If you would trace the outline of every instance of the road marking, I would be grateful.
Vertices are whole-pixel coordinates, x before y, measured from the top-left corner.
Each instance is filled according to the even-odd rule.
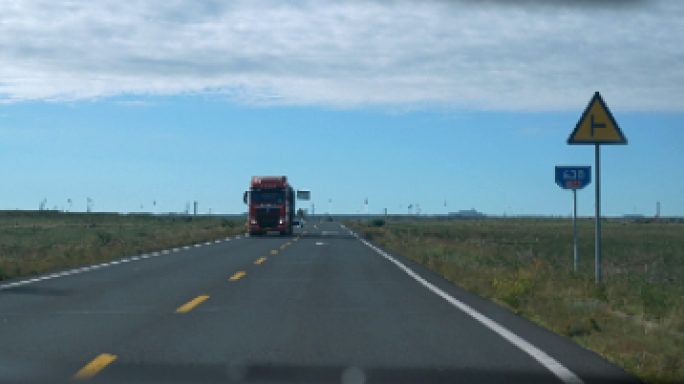
[[[285,248],[287,245],[285,244],[280,247],[281,250]]]
[[[307,234],[309,232],[305,231],[304,230],[303,234]]]
[[[180,250],[177,248],[173,248],[173,252],[177,252]]]
[[[240,239],[241,237],[240,236],[236,236],[235,239]]]
[[[295,241],[296,241],[300,238],[296,238],[294,239],[292,240]]]
[[[267,259],[264,257],[261,258],[256,261],[255,260],[255,264],[260,264]]]
[[[477,311],[466,304],[452,297],[424,279],[400,262],[391,257],[390,255],[366,241],[357,235],[356,237],[363,243],[404,271],[415,280],[433,292],[478,321],[531,356],[559,378],[564,383],[571,383],[580,384],[584,382],[581,379],[550,356],[515,334]]]
[[[216,240],[215,243],[217,244],[221,242],[220,240]]]
[[[198,297],[180,307],[176,310],[176,313],[185,313],[189,311],[201,303],[209,298],[209,296],[207,295],[202,295]]]
[[[291,242],[289,242],[285,245],[291,245]]]
[[[168,250],[164,250],[160,253],[165,254],[169,254],[169,251]]]
[[[317,242],[316,245],[323,245],[326,243],[321,242]]]
[[[159,252],[154,252],[153,251],[152,256],[159,256]]]
[[[197,247],[201,247],[203,245],[199,244],[196,244],[193,246]]]
[[[117,358],[117,356],[109,354],[101,354],[93,360],[74,375],[73,379],[87,379],[91,378]]]
[[[323,235],[328,234],[336,234],[339,232],[335,231],[323,231]]]
[[[139,257],[131,257],[130,259],[135,261],[139,260]]]
[[[277,254],[279,252],[276,250],[272,250],[271,253],[273,255]]]
[[[230,278],[231,281],[235,281],[239,279],[245,275],[246,275],[246,272],[244,271],[239,271]]]
[[[191,246],[184,246],[183,249],[187,249],[186,250],[191,248],[189,247]]]

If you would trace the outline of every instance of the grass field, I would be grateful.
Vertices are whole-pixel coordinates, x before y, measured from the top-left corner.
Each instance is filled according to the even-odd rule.
[[[73,214],[42,210],[44,211],[0,211],[0,280],[99,262],[107,260],[185,245],[246,233],[245,220],[229,220],[207,217],[177,217],[141,215],[128,215],[93,213]]]
[[[597,285],[594,280],[594,220],[578,221],[580,263],[578,273],[573,272],[573,220],[508,219],[504,220],[466,220],[443,222],[408,222],[400,223],[344,222],[347,226],[380,245],[409,257],[463,288],[496,302],[602,355],[643,380],[652,383],[684,383],[684,241],[684,223],[631,223],[615,220],[602,222],[603,284]]]

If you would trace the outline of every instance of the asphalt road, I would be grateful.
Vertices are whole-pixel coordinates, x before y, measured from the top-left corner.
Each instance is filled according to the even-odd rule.
[[[170,383],[461,383],[620,383],[639,382],[603,358],[441,278],[408,259],[365,243],[337,222],[325,222],[298,229],[292,237],[273,236],[232,238],[186,249],[172,250],[70,274],[45,274],[26,284],[32,277],[0,283],[0,383],[15,382]]]

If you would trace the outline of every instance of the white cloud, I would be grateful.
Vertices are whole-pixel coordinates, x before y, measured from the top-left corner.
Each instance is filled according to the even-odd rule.
[[[571,1],[350,1],[174,1],[0,1],[0,102],[31,100],[71,101],[123,95],[214,94],[251,104],[323,105],[346,108],[374,105],[413,109],[425,107],[535,111],[583,109],[595,91],[600,91],[613,111],[684,111],[684,44],[680,43],[684,32],[684,2],[678,0]]]
[[[148,106],[156,104],[154,103],[149,101],[141,100],[132,100],[128,101],[118,101],[117,103],[122,105],[131,106]]]

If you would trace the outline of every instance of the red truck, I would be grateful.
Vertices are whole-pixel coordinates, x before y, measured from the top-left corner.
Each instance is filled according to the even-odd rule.
[[[251,181],[250,190],[244,193],[243,200],[248,206],[248,229],[250,235],[260,235],[265,234],[269,231],[278,231],[282,235],[291,235],[295,212],[295,192],[288,182],[286,176],[253,176]]]

